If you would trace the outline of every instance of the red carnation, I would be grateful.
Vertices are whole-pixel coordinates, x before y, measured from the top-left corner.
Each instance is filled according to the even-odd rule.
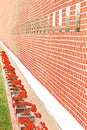
[[[40,124],[43,126],[41,127],[45,127],[45,123],[44,122],[40,122]]]
[[[18,121],[20,124],[31,123],[32,121],[27,117],[24,118],[20,117],[19,116]]]
[[[30,110],[25,110],[24,113],[24,115],[26,115],[30,113],[32,111]]]
[[[27,103],[28,102],[20,102],[19,106],[25,106]]]
[[[22,90],[24,90],[24,86],[23,85],[19,85],[16,87]]]
[[[16,101],[20,100],[24,98],[27,98],[27,93],[25,89],[23,91],[22,89],[22,93],[21,91],[17,97],[13,97],[15,98],[12,100]]]
[[[41,118],[43,116],[39,113],[34,113],[34,114],[37,118]]]
[[[12,106],[13,107],[17,106],[18,104],[17,103],[13,103]]]
[[[34,112],[38,111],[37,110],[36,105],[32,105],[31,107],[31,111]]]
[[[23,129],[26,130],[33,130],[35,127],[35,125],[33,121],[30,121],[28,125]]]

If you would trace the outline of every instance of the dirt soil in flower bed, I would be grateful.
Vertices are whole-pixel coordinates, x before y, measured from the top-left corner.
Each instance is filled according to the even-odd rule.
[[[0,63],[0,130],[12,130],[12,126],[11,122],[9,109],[8,104],[6,93],[4,82],[2,74],[2,68]]]

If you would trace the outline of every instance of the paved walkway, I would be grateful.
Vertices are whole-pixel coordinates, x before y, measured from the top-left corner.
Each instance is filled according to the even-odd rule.
[[[22,83],[27,91],[28,96],[28,100],[32,102],[33,103],[35,103],[37,107],[37,111],[41,113],[42,115],[42,121],[44,121],[45,122],[47,127],[48,127],[49,130],[62,130],[60,128],[54,119],[46,109],[44,105],[37,96],[32,89],[26,80],[23,75],[20,71],[19,69],[11,58],[9,57],[10,60],[13,67],[15,67],[16,74],[17,74],[22,81]],[[9,92],[9,90],[7,88],[7,83],[5,78],[5,74],[4,77],[5,83],[7,95],[8,97],[10,110],[11,114],[11,118],[13,127],[13,130],[19,130],[18,126],[17,125],[17,121],[15,117],[14,111],[11,104],[12,102],[11,103],[11,98]],[[4,72],[3,73],[4,75]]]

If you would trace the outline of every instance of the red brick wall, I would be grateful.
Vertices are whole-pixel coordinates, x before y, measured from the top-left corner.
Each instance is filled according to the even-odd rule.
[[[9,33],[7,37],[6,35],[6,46],[8,46],[12,51],[21,61],[37,79],[41,82],[58,101],[70,112],[83,127],[87,130],[87,75],[87,22],[87,4],[86,0],[67,0],[53,0],[21,0],[23,1],[18,2],[12,6],[12,12],[9,13],[13,15],[8,15],[8,19],[9,23],[7,26]],[[47,31],[48,27],[47,20],[45,25],[46,31],[46,32],[39,33],[28,33],[29,22],[37,18],[39,19],[39,18],[44,16],[48,16],[49,13],[50,15],[50,32],[47,32]],[[79,3],[77,2],[81,2],[80,19],[80,32],[75,32],[75,15],[76,3]],[[65,32],[66,22],[66,7],[70,5],[70,30],[69,32]],[[58,24],[59,18],[58,20],[59,15],[58,13],[59,9],[62,9],[63,14],[62,19],[62,32],[58,32]],[[55,32],[52,31],[52,14],[55,10],[56,14],[56,19]],[[4,40],[4,39],[1,35],[1,39]],[[8,8],[7,6],[7,10],[9,10]],[[40,24],[38,24],[39,28]]]

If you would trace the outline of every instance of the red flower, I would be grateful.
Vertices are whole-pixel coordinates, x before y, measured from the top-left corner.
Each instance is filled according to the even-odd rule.
[[[18,105],[20,106],[24,106],[27,105],[27,102],[22,102]]]
[[[10,75],[6,76],[6,79],[11,79],[12,77],[13,76]]]
[[[10,61],[7,59],[5,60],[4,60],[3,64],[7,66],[8,65],[10,65]]]
[[[28,125],[23,129],[26,130],[33,130],[35,127],[35,125],[33,121],[30,121]]]
[[[24,86],[23,85],[19,85],[16,87],[22,90],[24,90]]]
[[[41,127],[45,127],[45,123],[44,122],[40,122],[40,124],[43,126]]]
[[[18,80],[13,80],[12,82],[12,86],[15,87],[17,85],[21,85],[21,80],[19,79],[20,80],[16,79]]]
[[[20,80],[16,80],[17,85],[18,84],[21,84],[21,80],[19,79]]]
[[[48,128],[46,127],[44,122],[40,122],[40,123],[42,126],[42,130],[48,130]]]
[[[31,122],[31,121],[28,117],[24,118],[20,117],[19,116],[18,121],[21,125],[22,124]]]
[[[32,112],[36,112],[37,110],[36,105],[33,105],[32,103],[31,110]]]
[[[16,85],[17,85],[15,81],[12,81],[12,87],[16,87]]]
[[[2,56],[6,55],[5,51],[2,51]]]
[[[18,105],[20,106],[24,106],[27,105],[28,106],[32,106],[32,103],[28,102],[22,102]]]
[[[20,124],[27,124],[27,126],[25,127],[26,129],[27,130],[27,128],[31,128],[30,130],[32,130],[32,128],[36,128],[35,127],[35,125],[33,121],[31,121],[29,117],[24,117],[26,118],[20,117],[19,116],[18,121]]]
[[[13,103],[12,106],[13,107],[18,106],[18,104],[17,103]]]
[[[26,115],[30,113],[32,111],[30,110],[25,110],[24,113],[24,115]]]
[[[24,98],[27,98],[27,93],[25,89],[23,91],[22,89],[22,93],[21,91],[17,97],[13,97],[15,98],[12,100],[16,101],[20,100]]]
[[[8,79],[13,80],[17,80],[18,76],[16,76],[15,72],[13,72],[7,76],[5,77]]]
[[[39,113],[34,113],[34,114],[37,118],[41,118],[43,116]]]
[[[49,130],[47,129],[49,128],[45,127],[44,126],[45,130]]]
[[[6,68],[10,71],[14,71],[16,69],[10,65],[6,65],[8,66]]]
[[[8,67],[9,66],[5,64],[5,67],[4,65],[3,69],[7,69]]]
[[[26,102],[27,107],[28,106],[32,106],[33,104],[29,102]]]
[[[23,118],[19,117],[18,120],[18,121],[20,124],[24,124],[24,122]]]

